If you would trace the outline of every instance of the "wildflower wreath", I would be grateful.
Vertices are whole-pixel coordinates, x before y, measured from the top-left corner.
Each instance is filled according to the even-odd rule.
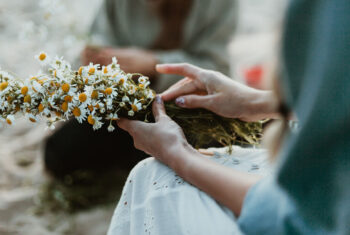
[[[31,122],[36,122],[42,119],[46,120],[48,127],[54,129],[55,122],[67,120],[73,117],[80,123],[87,121],[95,131],[107,123],[109,131],[115,131],[114,122],[120,117],[142,120],[146,122],[153,122],[153,116],[151,110],[151,104],[155,97],[155,92],[149,88],[150,82],[148,77],[138,74],[125,73],[121,70],[116,58],[112,58],[112,63],[106,66],[95,64],[80,67],[77,71],[72,70],[71,65],[62,58],[58,57],[51,59],[46,53],[42,52],[35,57],[47,72],[40,71],[37,75],[22,81],[9,72],[0,70],[0,120],[10,125],[15,124],[15,118],[18,114],[26,116]],[[191,110],[181,108],[172,103],[165,103],[167,114],[172,118],[182,127],[189,142],[196,147],[204,146],[214,142],[218,142],[225,146],[230,146],[237,143],[248,144],[258,144],[261,134],[261,122],[248,123],[239,120],[220,117],[209,111],[201,109]]]

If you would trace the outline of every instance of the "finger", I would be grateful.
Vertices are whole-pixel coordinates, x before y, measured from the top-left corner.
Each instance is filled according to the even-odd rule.
[[[162,100],[161,96],[157,95],[155,101],[156,102],[153,102],[152,108],[153,114],[155,118],[155,121],[158,122],[158,121],[161,117],[166,116],[166,113],[163,100]]]
[[[212,103],[213,99],[213,95],[185,95],[187,96],[182,96],[177,98],[175,101],[176,105],[177,105],[184,108],[204,108],[210,110],[211,110]]]
[[[177,82],[169,87],[167,90],[175,88],[180,86],[193,80],[193,79],[186,77],[182,79]]]
[[[183,84],[168,90],[164,91],[161,95],[162,99],[165,101],[169,101],[181,96],[197,92],[198,89],[194,82],[195,81],[190,81]]]
[[[202,69],[193,65],[185,63],[181,63],[177,64],[160,64],[156,65],[156,68],[157,72],[165,74],[174,74],[184,76],[184,77],[197,78],[202,70]]]
[[[131,135],[133,136],[138,132],[145,132],[148,127],[149,126],[145,123],[140,121],[134,120],[130,120],[123,118],[121,118],[121,119],[117,121],[117,125],[122,129],[126,131]]]

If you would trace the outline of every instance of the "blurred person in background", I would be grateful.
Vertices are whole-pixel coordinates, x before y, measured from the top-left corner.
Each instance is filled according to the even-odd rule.
[[[82,63],[87,64],[91,62],[102,65],[110,64],[112,57],[116,57],[122,69],[129,73],[141,73],[150,77],[152,88],[159,92],[163,91],[179,78],[175,75],[158,74],[154,66],[159,63],[166,63],[187,62],[208,69],[216,70],[229,75],[229,65],[227,47],[235,28],[236,16],[236,1],[228,0],[104,0],[91,29],[91,44],[82,51]],[[57,178],[81,169],[96,170],[105,170],[110,167],[117,166],[128,170],[148,155],[135,149],[131,137],[125,132],[119,128],[111,133],[107,132],[107,127],[94,132],[89,124],[79,124],[73,119],[48,138],[45,148],[45,161],[46,169]]]

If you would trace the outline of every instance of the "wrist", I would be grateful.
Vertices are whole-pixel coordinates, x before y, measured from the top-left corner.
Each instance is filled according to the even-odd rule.
[[[273,91],[265,91],[257,90],[251,103],[252,116],[253,116],[255,120],[259,120],[267,118],[277,118],[279,117],[278,110],[278,100]]]
[[[184,177],[187,171],[190,167],[192,161],[198,153],[198,151],[193,148],[187,141],[186,141],[173,145],[173,151],[171,151],[171,158],[169,159],[173,159],[169,162],[169,167],[173,169],[176,173],[182,177]]]

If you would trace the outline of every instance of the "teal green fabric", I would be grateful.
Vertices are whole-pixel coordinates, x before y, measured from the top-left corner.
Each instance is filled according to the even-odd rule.
[[[247,234],[350,234],[350,0],[293,0],[290,4],[286,20],[282,53],[283,63],[282,88],[287,103],[296,114],[299,120],[299,131],[287,136],[278,164],[278,170],[276,176],[262,181],[251,189],[246,198],[241,215],[238,221],[243,231]]]

